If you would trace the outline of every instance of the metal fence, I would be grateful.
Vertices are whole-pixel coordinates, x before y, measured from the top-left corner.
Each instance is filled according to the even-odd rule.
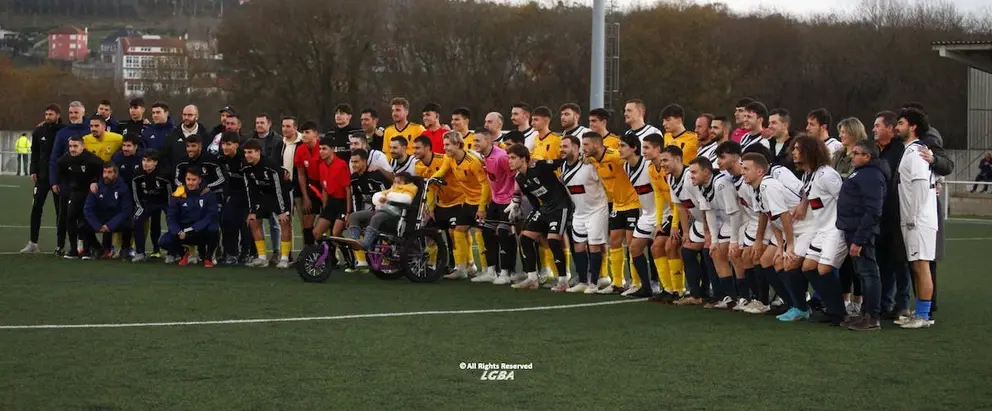
[[[15,149],[16,140],[23,134],[31,135],[31,130],[19,131],[11,131],[0,131],[0,174],[4,175],[13,174],[17,174],[18,158]]]

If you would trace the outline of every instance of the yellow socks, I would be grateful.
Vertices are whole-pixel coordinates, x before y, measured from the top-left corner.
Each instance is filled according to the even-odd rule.
[[[669,260],[666,255],[659,257],[655,257],[654,260],[661,284],[662,284],[663,289],[670,292],[674,290],[674,286],[672,276],[669,265]]]
[[[455,230],[453,235],[454,247],[453,255],[455,260],[456,267],[465,267],[470,259],[471,253],[468,235],[469,233]]]
[[[672,284],[674,291],[682,293],[685,288],[685,281],[683,273],[683,263],[681,259],[668,259],[669,270],[672,280]]]
[[[566,262],[566,271],[570,271],[572,266],[571,259],[571,255],[570,248],[566,246],[565,250]],[[570,279],[572,274],[568,274],[568,276]]]
[[[254,241],[258,255],[259,258],[266,259],[267,257],[267,252],[265,240],[264,239],[262,240],[258,240]]]
[[[610,272],[609,268],[610,262],[609,258],[610,254],[610,249],[604,248],[602,253],[603,257],[601,266],[600,277],[603,278],[610,278]],[[598,279],[595,280],[598,281]]]
[[[292,249],[292,242],[290,241],[282,241],[280,244],[280,257],[288,259],[290,253]]]
[[[542,247],[541,252],[543,264],[546,267],[550,267],[551,271],[556,275],[558,274],[554,259],[553,253],[547,248]]]
[[[479,255],[480,269],[484,269],[488,267],[488,263],[486,259],[485,250],[485,245],[481,230],[476,230],[474,234],[471,238],[473,239]],[[471,247],[470,249],[470,257],[471,255]]]
[[[611,248],[609,252],[610,270],[611,271],[612,283],[614,287],[622,287],[624,280],[624,267],[625,253],[623,247],[619,248]]]

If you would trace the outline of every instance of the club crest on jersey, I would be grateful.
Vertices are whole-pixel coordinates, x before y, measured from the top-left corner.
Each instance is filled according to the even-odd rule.
[[[303,163],[305,168],[308,168],[309,166],[309,162],[308,160],[304,160]]]
[[[84,165],[81,166],[81,171],[84,172],[86,171],[86,166]]]
[[[204,200],[203,199],[199,199],[198,202],[200,207],[203,207],[204,203]]]
[[[118,200],[119,198],[119,194],[118,192],[114,192],[114,196],[115,200]]]

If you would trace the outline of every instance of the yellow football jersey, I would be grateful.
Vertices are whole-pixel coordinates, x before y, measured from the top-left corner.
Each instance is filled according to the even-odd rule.
[[[446,186],[430,185],[427,198],[429,207],[438,202],[443,202],[446,204],[459,204],[459,196],[461,195],[454,190]],[[420,176],[429,179],[442,168],[445,162],[445,155],[433,153],[429,163],[425,163],[421,161],[417,161],[415,165],[415,172]]]
[[[99,157],[104,161],[110,161],[113,155],[122,147],[123,141],[123,136],[119,134],[111,132],[105,132],[99,140],[90,133],[83,137],[83,142],[84,148]]]
[[[474,146],[474,144],[475,136],[473,131],[469,131],[464,137],[464,149],[467,150],[475,151],[476,150]]]
[[[625,162],[620,158],[619,153],[615,150],[610,148],[606,148],[601,159],[596,159],[589,156],[588,161],[595,166],[600,177],[603,182],[609,201],[613,203],[613,209],[617,211],[622,211],[640,208],[640,202],[637,194],[634,189],[624,168]]]
[[[692,131],[685,130],[676,136],[673,136],[672,133],[665,133],[664,138],[665,146],[677,146],[683,151],[683,157],[682,155],[684,165],[688,166],[691,161],[697,156],[698,148],[698,135]]]
[[[658,223],[661,224],[664,220],[664,215],[671,212],[671,204],[670,187],[666,178],[667,173],[662,169],[652,163],[648,165],[648,170],[650,179],[654,188],[656,204],[656,215]]]
[[[438,206],[447,207],[464,203],[478,206],[482,211],[491,199],[490,190],[490,183],[486,173],[483,160],[471,152],[466,151],[463,159],[459,161],[452,157],[445,156],[441,169],[434,173],[433,178],[445,178],[447,184],[445,189],[452,189],[456,194],[457,202],[446,202],[439,198]]]
[[[604,139],[604,144],[605,146],[614,150],[618,150],[619,146],[620,138],[616,135],[610,132]]]
[[[535,143],[535,147],[531,155],[533,160],[557,160],[560,156],[561,136],[553,132],[549,132],[544,137],[538,137]]]
[[[421,135],[425,132],[424,126],[413,122],[409,122],[403,129],[398,129],[395,124],[388,127],[384,130],[383,137],[383,145],[382,150],[385,154],[387,159],[391,161],[391,157],[389,149],[389,144],[392,138],[399,136],[406,138],[408,142],[407,149],[407,155],[413,155],[413,140]]]

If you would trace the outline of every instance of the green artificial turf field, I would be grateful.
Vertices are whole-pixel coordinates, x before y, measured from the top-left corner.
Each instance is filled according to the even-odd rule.
[[[292,270],[166,266],[160,263],[132,264],[115,261],[63,261],[49,255],[17,255],[27,239],[31,186],[26,178],[0,177],[0,361],[0,410],[315,410],[336,409],[411,410],[534,410],[681,409],[718,410],[879,409],[978,409],[992,407],[992,375],[989,371],[992,310],[987,298],[992,282],[987,265],[992,224],[949,223],[948,258],[940,264],[940,314],[934,328],[909,332],[885,323],[881,332],[860,333],[809,323],[778,323],[771,317],[633,302],[617,297],[566,295],[449,281],[436,284],[380,281],[367,274],[336,273],[326,284],[304,284]],[[481,381],[482,371],[460,369],[460,363],[532,364],[532,369],[514,371],[513,381]],[[40,241],[46,253],[54,249],[54,214],[49,204]],[[17,325],[124,324],[145,324],[139,327],[10,328]],[[217,322],[249,319],[296,319],[292,321]],[[408,315],[368,316],[381,313],[413,313]],[[619,304],[584,306],[578,304],[611,302]],[[203,321],[207,324],[153,324]]]

